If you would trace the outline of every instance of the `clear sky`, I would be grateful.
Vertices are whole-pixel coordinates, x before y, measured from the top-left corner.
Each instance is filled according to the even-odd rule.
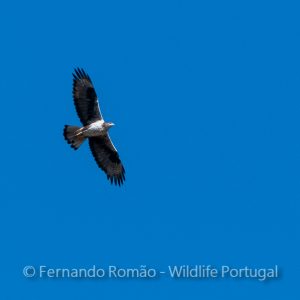
[[[1,255],[1,299],[10,300],[25,299],[134,299],[300,299],[299,284],[300,265],[299,261],[300,135],[300,39],[299,2],[289,1],[112,1],[2,1],[0,6],[1,56],[0,86],[1,90],[1,182],[0,199]],[[76,153],[64,141],[62,131],[65,124],[80,124],[72,100],[72,72],[74,67],[83,67],[90,75],[95,85],[105,119],[116,124],[111,130],[111,136],[125,166],[127,178],[124,187],[111,186],[92,158],[86,142]],[[165,276],[155,279],[77,279],[25,278],[21,272],[25,266],[56,268],[88,268],[92,266],[149,267],[166,270],[168,266],[180,264],[268,268],[278,265],[281,272],[280,279],[261,282],[255,279],[175,279]]]

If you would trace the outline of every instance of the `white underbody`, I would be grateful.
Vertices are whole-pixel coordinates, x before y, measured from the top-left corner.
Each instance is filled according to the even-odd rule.
[[[107,133],[107,129],[104,125],[104,120],[99,120],[87,126],[83,127],[81,132],[83,136],[88,137],[92,137],[99,136],[103,135]]]

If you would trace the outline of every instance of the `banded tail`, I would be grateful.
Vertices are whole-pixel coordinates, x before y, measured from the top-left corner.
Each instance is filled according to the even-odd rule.
[[[81,130],[81,128],[77,126],[65,125],[63,135],[68,144],[70,144],[73,149],[77,150],[81,145],[84,142],[85,138],[82,134],[80,128]]]

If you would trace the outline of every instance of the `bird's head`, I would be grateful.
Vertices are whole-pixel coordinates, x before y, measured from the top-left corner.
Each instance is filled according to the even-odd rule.
[[[106,122],[105,125],[107,129],[108,129],[114,126],[115,124],[111,122]]]

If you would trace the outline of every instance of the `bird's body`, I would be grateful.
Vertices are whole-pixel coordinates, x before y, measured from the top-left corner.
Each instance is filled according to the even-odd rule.
[[[76,151],[86,139],[89,139],[89,145],[92,153],[99,167],[107,174],[107,178],[113,183],[121,185],[125,179],[125,170],[122,164],[117,151],[110,139],[108,131],[114,124],[110,122],[105,122],[101,114],[97,97],[90,78],[83,70],[78,68],[75,71],[73,83],[73,95],[75,107],[79,117],[83,125],[82,127],[69,125],[65,125],[64,132],[64,136],[67,141]]]
[[[108,130],[107,126],[105,126],[106,122],[105,124],[104,120],[100,120],[83,127],[82,128],[82,134],[86,137],[92,137],[101,136],[106,134]]]

